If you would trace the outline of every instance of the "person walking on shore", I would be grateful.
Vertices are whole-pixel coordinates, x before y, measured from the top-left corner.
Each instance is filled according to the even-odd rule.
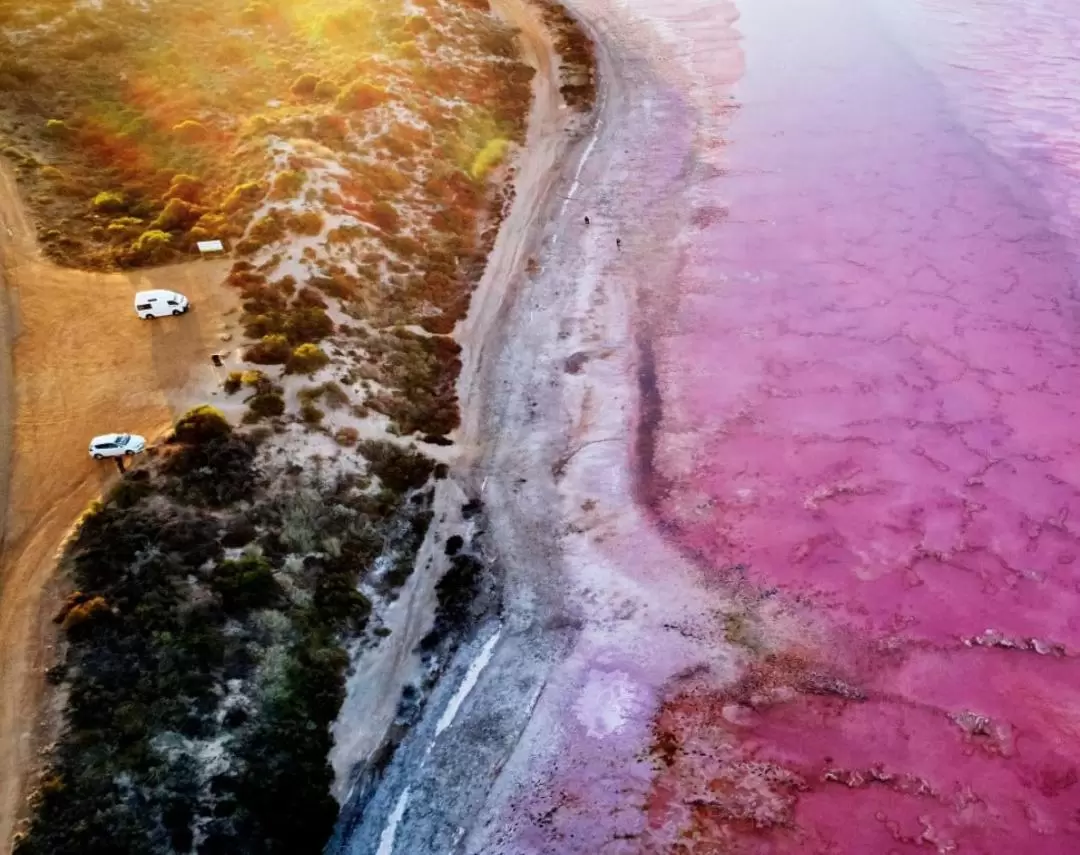
[[[621,249],[621,238],[617,237],[616,238],[616,243],[617,249]]]
[[[590,219],[589,216],[586,215],[584,218],[584,222],[587,227],[590,223]]]

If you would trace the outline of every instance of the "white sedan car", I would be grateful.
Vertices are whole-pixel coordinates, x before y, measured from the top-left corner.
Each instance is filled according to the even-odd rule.
[[[144,437],[132,434],[120,434],[112,433],[98,436],[91,440],[89,447],[90,455],[95,459],[102,459],[108,457],[129,456],[143,451],[147,445]]]

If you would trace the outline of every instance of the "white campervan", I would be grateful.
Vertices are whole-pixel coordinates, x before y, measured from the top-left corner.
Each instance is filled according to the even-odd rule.
[[[176,292],[168,290],[159,289],[157,290],[143,291],[136,293],[134,303],[135,309],[140,318],[147,319],[172,315],[180,315],[189,310],[190,304],[187,298]]]

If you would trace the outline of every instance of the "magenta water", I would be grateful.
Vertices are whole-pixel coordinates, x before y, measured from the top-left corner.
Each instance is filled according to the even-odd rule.
[[[670,701],[666,726],[682,740],[701,741],[661,775],[650,809],[659,841],[666,826],[692,828],[704,851],[1070,853],[1080,851],[1080,535],[1080,318],[1075,276],[1080,187],[1080,16],[1066,0],[745,0],[739,3],[746,71],[734,90],[738,109],[727,132],[726,169],[703,192],[728,213],[699,225],[677,285],[683,296],[655,347],[663,404],[655,471],[670,488],[660,512],[688,549],[717,568],[744,563],[753,584],[799,605],[830,629],[830,649],[808,643],[776,668],[845,677],[838,690],[804,688],[796,699],[755,711],[748,692],[727,698],[692,688]],[[685,788],[712,775],[722,801],[758,787],[770,820],[688,807]],[[763,673],[756,688],[774,689],[783,681]]]

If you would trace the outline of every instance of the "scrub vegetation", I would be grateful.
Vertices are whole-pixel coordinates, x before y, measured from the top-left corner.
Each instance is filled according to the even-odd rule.
[[[597,92],[595,50],[590,39],[566,8],[555,0],[532,0],[541,10],[544,22],[553,36],[556,49],[560,57],[560,92],[569,106],[581,110],[590,110],[594,106]]]
[[[460,422],[455,390],[461,351],[451,334],[465,312],[508,203],[507,164],[523,139],[533,71],[518,61],[513,33],[490,13],[486,0],[195,0],[181,4],[152,0],[47,0],[29,5],[0,0],[0,142],[36,218],[44,252],[59,263],[88,268],[152,266],[192,256],[196,240],[222,238],[236,260],[225,284],[241,295],[243,339],[230,361],[221,396],[228,414],[200,407],[178,421],[173,440],[131,472],[87,515],[63,559],[74,590],[55,616],[65,639],[63,661],[49,676],[67,689],[65,729],[50,754],[17,848],[20,855],[320,853],[338,811],[330,794],[330,726],[342,703],[350,650],[373,648],[387,633],[378,616],[412,573],[431,521],[435,483],[448,472],[416,443],[436,453]],[[464,547],[439,592],[438,634],[462,627],[480,566]]]
[[[0,11],[0,150],[16,165],[19,182],[37,218],[44,252],[61,263],[96,268],[158,264],[193,252],[196,240],[220,238],[249,253],[289,235],[319,236],[325,229],[319,213],[299,206],[321,201],[351,217],[336,226],[403,241],[412,236],[453,257],[475,248],[469,227],[485,206],[482,188],[468,182],[470,165],[493,139],[520,140],[531,72],[516,61],[511,35],[490,16],[484,0],[266,0],[191,0],[180,4],[149,0],[40,0],[31,4],[2,0]],[[310,194],[315,159],[300,154],[269,176],[272,141],[302,139],[335,154],[347,171]],[[402,257],[400,274],[424,276],[428,271]],[[437,237],[426,233],[434,218],[440,221]],[[418,263],[425,250],[418,246],[408,256]]]
[[[34,797],[35,817],[16,849],[22,855],[145,855],[149,853],[320,853],[338,812],[330,793],[329,728],[341,705],[349,639],[379,639],[375,598],[408,576],[431,519],[436,464],[421,454],[386,442],[365,441],[355,454],[366,463],[367,474],[316,476],[297,467],[277,468],[263,457],[257,437],[233,430],[219,412],[202,406],[178,421],[174,438],[143,468],[134,469],[86,516],[64,560],[75,588],[56,615],[66,640],[66,658],[50,675],[69,686],[66,728]]]

